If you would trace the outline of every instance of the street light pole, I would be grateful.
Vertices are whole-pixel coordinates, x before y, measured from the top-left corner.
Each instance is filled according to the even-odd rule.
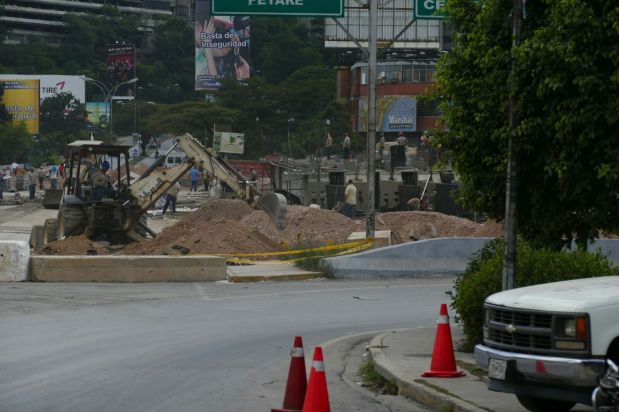
[[[368,158],[367,177],[367,195],[366,218],[366,237],[369,239],[375,237],[375,212],[374,208],[375,196],[375,155],[376,133],[376,89],[377,55],[377,31],[378,9],[377,0],[369,0],[369,32],[368,41],[369,51],[368,78],[369,82],[368,87],[368,93],[367,154]]]
[[[295,119],[293,118],[289,118],[288,120],[287,137],[289,149],[289,158],[292,158],[291,148],[290,139],[290,129],[291,123],[294,123]]]
[[[109,88],[103,83],[97,80],[93,79],[89,77],[84,77],[84,80],[93,84],[97,86],[102,92],[104,97],[104,101],[109,107],[108,132],[110,138],[113,134],[113,112],[112,101],[117,89],[124,85],[133,84],[137,82],[139,78],[134,78],[117,84]]]

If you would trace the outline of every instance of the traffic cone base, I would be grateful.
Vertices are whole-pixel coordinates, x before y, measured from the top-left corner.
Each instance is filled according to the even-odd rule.
[[[466,375],[464,371],[457,370],[448,316],[446,304],[442,304],[440,310],[438,323],[430,370],[424,372],[421,376],[426,377],[448,378],[461,377]]]

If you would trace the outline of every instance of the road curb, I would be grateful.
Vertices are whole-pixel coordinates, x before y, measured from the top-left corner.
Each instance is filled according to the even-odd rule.
[[[409,398],[433,410],[444,412],[486,412],[485,410],[455,396],[437,390],[419,381],[425,381],[421,376],[405,378],[397,375],[392,372],[395,368],[383,352],[383,340],[396,331],[389,332],[380,334],[374,337],[371,342],[369,351],[371,360],[374,364],[376,372],[386,379],[394,382],[398,387],[398,394]]]

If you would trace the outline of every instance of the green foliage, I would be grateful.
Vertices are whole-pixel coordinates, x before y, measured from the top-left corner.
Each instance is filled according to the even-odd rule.
[[[113,6],[108,6],[98,15],[67,14],[63,18],[70,47],[52,48],[36,41],[26,45],[0,44],[0,70],[7,73],[83,74],[94,79],[105,80],[105,45],[117,42],[134,43],[137,47],[137,84],[136,97],[141,100],[135,103],[113,104],[114,133],[126,135],[135,131],[154,134],[190,132],[197,137],[212,137],[213,123],[219,129],[246,133],[245,157],[256,158],[272,152],[288,153],[288,132],[293,155],[300,157],[319,152],[324,144],[326,119],[331,120],[331,129],[336,142],[350,126],[350,116],[335,99],[335,74],[324,64],[327,60],[320,40],[310,29],[296,19],[252,18],[252,76],[244,86],[233,79],[225,79],[214,104],[203,104],[203,92],[194,92],[194,29],[181,17],[155,17],[151,48],[145,48],[144,23],[139,17],[120,12]],[[48,118],[42,134],[42,144],[36,146],[35,155],[43,158],[58,149],[76,134],[75,130],[67,131],[59,125],[67,122],[59,118]],[[89,101],[103,101],[105,97],[99,88],[88,82],[86,93]],[[167,104],[160,107],[145,102]],[[289,124],[290,117],[296,120]]]
[[[446,131],[437,134],[437,141],[450,157],[464,185],[461,192],[465,207],[487,213],[492,218],[502,220],[504,211],[507,139],[511,132],[519,154],[518,181],[518,225],[522,237],[559,250],[565,236],[569,242],[574,232],[580,242],[594,237],[598,229],[619,230],[619,215],[615,212],[619,183],[619,147],[616,143],[619,124],[619,34],[616,22],[619,15],[619,4],[613,0],[537,2],[527,3],[527,19],[523,20],[522,43],[512,51],[510,14],[512,2],[453,0],[447,6],[457,34],[454,49],[440,59],[434,96],[438,99]],[[508,103],[511,84],[516,88],[516,107],[520,120],[520,126],[512,132],[509,128]]]
[[[483,311],[483,304],[486,298],[492,294],[501,291],[502,283],[503,249],[503,241],[498,239],[488,242],[476,256],[471,259],[464,273],[460,274],[457,278],[454,285],[454,291],[449,291],[452,301],[450,306],[457,312],[456,321],[462,324],[465,336],[464,349],[471,350],[474,345],[482,341]],[[534,248],[530,242],[520,241],[518,251],[518,274],[516,278],[515,287],[519,287],[572,279],[612,275],[617,274],[618,268],[613,266],[606,256],[596,253],[561,251]]]
[[[147,130],[154,134],[169,133],[176,134],[191,133],[194,137],[201,138],[207,130],[212,137],[212,127],[213,123],[230,124],[234,122],[238,114],[235,110],[220,107],[211,103],[193,102],[185,102],[173,105],[157,105],[157,111],[147,119],[145,125]]]
[[[33,143],[31,135],[27,130],[24,124],[13,125],[7,122],[0,122],[0,164],[8,164],[14,161],[23,162],[29,160],[29,154],[32,149]]]
[[[313,65],[324,60],[322,45],[318,39],[310,36],[310,32],[308,28],[296,20],[292,19],[270,18],[253,18],[252,23],[252,46],[253,64],[257,73],[262,76],[270,83],[276,84],[282,82],[299,69],[309,65]]]
[[[63,154],[65,145],[75,140],[85,138],[87,134],[85,130],[85,105],[81,103],[70,93],[62,92],[52,97],[46,98],[42,103],[40,107],[40,134],[39,139],[33,148],[32,157],[32,161],[36,163],[41,162],[51,157]]]

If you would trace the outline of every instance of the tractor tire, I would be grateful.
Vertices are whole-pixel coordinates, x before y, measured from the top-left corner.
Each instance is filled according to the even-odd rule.
[[[63,239],[69,236],[75,236],[83,233],[87,225],[87,218],[81,206],[76,206],[62,205],[59,211],[59,216],[57,225],[58,231],[57,239]]]

